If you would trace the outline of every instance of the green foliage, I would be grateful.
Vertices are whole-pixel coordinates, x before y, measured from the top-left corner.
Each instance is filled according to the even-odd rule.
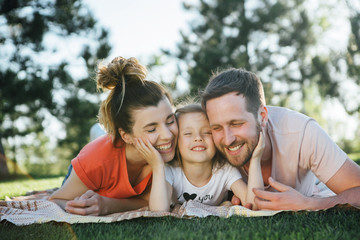
[[[53,126],[47,122],[49,118],[66,128],[66,134],[58,132],[54,138],[61,139],[60,147],[71,149],[71,155],[75,155],[88,141],[90,126],[95,123],[100,99],[96,91],[96,85],[93,80],[95,67],[99,59],[106,58],[111,50],[108,40],[108,31],[98,26],[92,14],[83,4],[81,0],[38,1],[34,0],[5,0],[0,2],[0,19],[2,26],[0,33],[0,50],[2,54],[0,73],[0,138],[5,140],[4,144],[7,150],[12,150],[12,160],[16,161],[18,148],[25,143],[29,144],[29,136],[34,133],[39,133]],[[26,141],[21,137],[27,137]]]
[[[349,39],[347,50],[348,50],[346,57],[346,61],[348,68],[348,76],[354,80],[355,84],[360,85],[360,60],[359,62],[360,54],[360,9],[356,9],[354,3],[353,5],[351,0],[347,1],[349,9],[351,13],[350,17],[351,33]],[[348,112],[353,113],[360,113],[360,104],[356,105],[356,104],[350,104],[351,107],[346,108]],[[353,103],[354,99],[350,99],[348,102]],[[346,102],[345,98],[342,100]]]
[[[255,0],[245,0],[241,1],[233,0],[222,1],[218,0],[202,0],[193,5],[184,4],[185,8],[198,14],[189,25],[190,31],[181,33],[182,41],[178,44],[176,52],[164,51],[165,54],[179,60],[179,76],[183,70],[188,72],[188,79],[190,86],[190,95],[197,95],[199,90],[205,87],[212,72],[230,67],[243,68],[257,73],[264,82],[265,93],[268,103],[289,107],[291,103],[296,102],[297,110],[308,114],[308,106],[304,103],[311,100],[307,88],[316,86],[319,96],[325,100],[329,98],[341,98],[343,93],[339,93],[339,83],[348,76],[340,66],[345,61],[341,61],[346,54],[346,50],[335,50],[323,44],[325,36],[333,27],[329,19],[336,15],[336,9],[342,8],[345,12],[346,4],[321,0],[314,2],[310,1],[284,0],[277,1]],[[354,48],[358,41],[359,30],[358,12],[352,9],[357,13],[350,19],[353,27],[352,54],[359,54],[358,47]],[[358,77],[357,70],[352,66],[353,75]],[[309,4],[318,5],[318,9],[310,8]],[[349,57],[349,61],[355,60]],[[354,103],[358,107],[360,103]]]

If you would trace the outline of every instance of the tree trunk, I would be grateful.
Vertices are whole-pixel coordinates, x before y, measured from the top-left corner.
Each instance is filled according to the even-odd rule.
[[[7,165],[7,163],[5,153],[1,142],[1,138],[0,141],[0,178],[1,178],[5,177],[9,175],[9,171]]]

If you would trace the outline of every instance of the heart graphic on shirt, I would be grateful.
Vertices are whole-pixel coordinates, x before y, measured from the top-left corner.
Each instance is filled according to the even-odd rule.
[[[196,198],[197,194],[194,193],[190,195],[190,194],[186,192],[182,194],[184,195],[183,196],[186,201],[190,200],[194,200]]]

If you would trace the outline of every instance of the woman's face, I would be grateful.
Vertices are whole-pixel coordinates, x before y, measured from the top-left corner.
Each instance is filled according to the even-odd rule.
[[[134,119],[133,132],[131,135],[136,138],[149,139],[152,144],[158,151],[161,155],[164,161],[165,162],[169,162],[174,158],[177,141],[178,129],[175,116],[171,105],[168,99],[165,96],[158,104],[157,106],[151,106],[139,109],[133,111],[132,118]]]

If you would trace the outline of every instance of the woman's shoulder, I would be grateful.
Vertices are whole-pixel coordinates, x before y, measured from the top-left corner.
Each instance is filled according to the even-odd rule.
[[[119,151],[124,145],[125,144],[119,141],[114,145],[112,139],[109,135],[103,135],[90,142],[83,147],[81,151],[81,152],[102,153],[108,151]]]
[[[121,154],[120,154],[124,149],[125,144],[121,143],[116,144],[116,146],[114,146],[112,139],[109,135],[105,135],[100,137],[99,137],[89,143],[83,147],[78,155],[75,159],[77,159],[81,161],[86,161],[87,163],[91,163],[109,161],[115,160],[115,156],[121,156]]]

